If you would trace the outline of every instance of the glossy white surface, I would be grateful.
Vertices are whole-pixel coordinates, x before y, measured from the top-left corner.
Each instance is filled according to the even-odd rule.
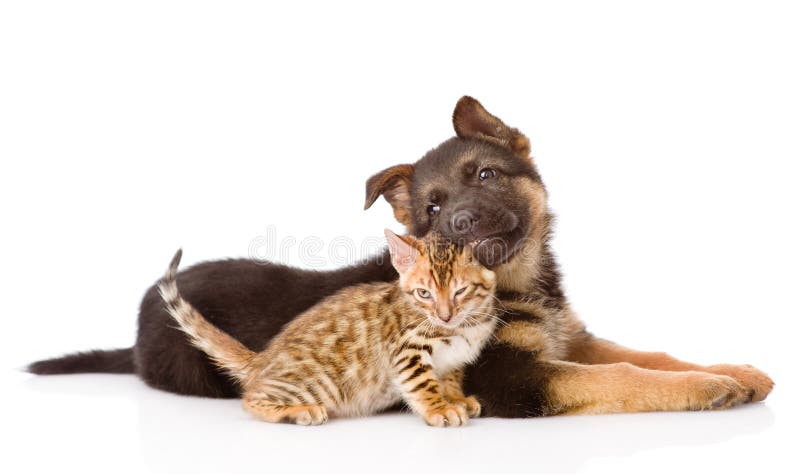
[[[567,417],[523,420],[479,419],[462,428],[446,429],[429,428],[413,414],[399,413],[360,419],[333,420],[320,427],[268,424],[249,418],[236,401],[181,397],[151,390],[131,376],[86,375],[43,378],[18,377],[6,388],[4,425],[13,427],[8,440],[14,448],[7,451],[2,462],[36,472],[58,469],[67,472],[191,472],[205,473],[259,471],[268,472],[413,472],[423,466],[434,472],[512,472],[520,469],[544,472],[661,472],[723,470],[730,472],[794,472],[792,450],[798,411],[785,385],[765,404],[747,406],[724,412],[703,412]]]

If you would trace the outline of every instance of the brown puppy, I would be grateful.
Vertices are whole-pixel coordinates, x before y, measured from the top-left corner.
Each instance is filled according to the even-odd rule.
[[[664,354],[635,352],[591,336],[572,312],[560,287],[560,275],[548,245],[551,217],[547,209],[545,189],[533,163],[527,137],[488,113],[477,101],[466,96],[459,101],[452,117],[457,136],[444,142],[415,163],[391,167],[368,180],[366,208],[382,195],[393,206],[395,217],[418,237],[435,229],[449,239],[473,242],[480,261],[496,271],[506,326],[497,333],[500,341],[484,350],[482,358],[467,371],[466,390],[478,394],[487,415],[520,417],[567,413],[699,409],[725,407],[747,400],[761,400],[771,391],[772,381],[753,367],[724,365],[707,367],[681,362]],[[385,253],[354,266],[330,272],[315,272],[248,260],[226,260],[199,264],[180,273],[177,280],[185,299],[217,326],[254,351],[261,351],[289,320],[341,288],[360,283],[393,280],[398,277]],[[238,397],[240,390],[175,328],[155,288],[148,289],[140,308],[138,337],[134,348],[76,354],[31,364],[30,371],[42,374],[89,372],[136,372],[148,385],[178,393],[219,397]]]
[[[590,335],[571,310],[560,286],[560,277],[548,244],[551,218],[547,209],[545,188],[531,158],[528,138],[486,111],[476,100],[465,96],[456,104],[453,119],[457,137],[442,144],[414,165],[396,165],[372,177],[367,184],[367,208],[382,194],[394,209],[395,217],[417,236],[434,229],[451,238],[475,242],[482,263],[495,267],[507,325],[497,331],[498,342],[486,349],[478,362],[466,372],[465,389],[478,395],[488,415],[513,417],[549,415],[564,413],[597,413],[724,408],[751,400],[764,400],[774,383],[765,374],[750,366],[719,365],[706,367],[680,361],[663,353],[646,353],[628,349]]]

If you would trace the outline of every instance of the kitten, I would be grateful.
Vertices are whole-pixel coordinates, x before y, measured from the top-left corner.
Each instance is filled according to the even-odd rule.
[[[474,397],[466,397],[461,389],[462,367],[477,357],[482,347],[492,334],[498,318],[493,315],[495,274],[475,261],[469,248],[459,249],[433,237],[423,240],[408,236],[399,236],[386,230],[391,260],[400,275],[399,282],[362,284],[341,290],[295,318],[276,336],[264,351],[253,352],[210,323],[180,296],[175,278],[182,251],[177,252],[158,288],[168,310],[194,345],[206,353],[242,385],[244,408],[260,419],[271,422],[288,421],[303,425],[316,425],[326,422],[329,416],[357,416],[375,413],[403,400],[431,426],[461,426],[472,416],[480,415],[480,405]]]

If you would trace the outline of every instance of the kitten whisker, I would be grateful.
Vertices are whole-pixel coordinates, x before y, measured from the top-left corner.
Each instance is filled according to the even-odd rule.
[[[481,316],[489,318],[495,321],[502,326],[509,326],[509,323],[505,321],[496,315],[489,312],[472,311],[466,316]]]

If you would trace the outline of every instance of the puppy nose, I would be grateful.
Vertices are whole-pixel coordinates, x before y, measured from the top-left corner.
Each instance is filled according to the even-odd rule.
[[[448,314],[442,314],[438,315],[439,320],[440,319],[444,322],[449,322],[449,321],[452,317],[452,315]]]
[[[473,228],[478,220],[478,216],[477,213],[469,209],[464,209],[454,212],[450,220],[450,226],[452,231],[457,234],[465,234],[470,232]]]

